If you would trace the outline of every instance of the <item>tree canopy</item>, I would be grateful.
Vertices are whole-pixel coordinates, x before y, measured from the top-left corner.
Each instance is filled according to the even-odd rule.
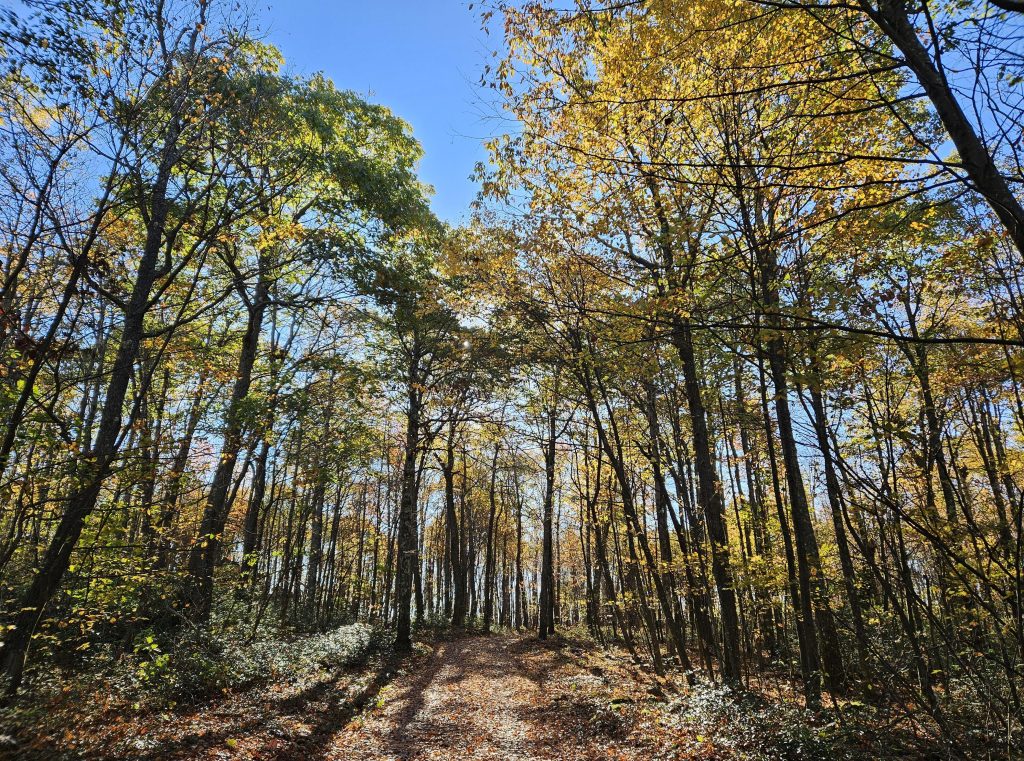
[[[1013,2],[735,0],[489,3],[477,11],[496,48],[479,84],[506,117],[475,177],[481,192],[465,225],[437,220],[417,168],[423,149],[399,115],[318,75],[296,76],[238,5],[210,0],[26,0],[0,14],[0,608],[2,676],[11,701],[40,700],[60,677],[83,682],[107,669],[130,674],[125,693],[167,704],[256,681],[242,654],[306,643],[348,653],[337,631],[403,654],[437,628],[532,631],[542,641],[568,634],[623,653],[666,685],[766,694],[847,726],[886,727],[948,757],[1013,757],[1021,750],[1024,676],[1024,222],[1021,127],[1024,122],[1024,18]]]

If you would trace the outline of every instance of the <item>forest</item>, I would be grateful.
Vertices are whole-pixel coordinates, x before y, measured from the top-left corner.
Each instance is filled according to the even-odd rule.
[[[476,87],[493,110],[473,204],[459,224],[435,214],[413,127],[387,106],[316,75],[294,74],[245,4],[219,0],[19,0],[0,5],[0,758],[38,759],[1024,759],[1024,5],[1017,0],[499,0],[468,5],[489,48]]]

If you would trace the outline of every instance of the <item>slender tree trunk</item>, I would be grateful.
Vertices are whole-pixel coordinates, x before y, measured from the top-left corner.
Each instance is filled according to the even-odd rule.
[[[451,622],[454,627],[464,627],[468,606],[466,576],[460,523],[456,507],[455,490],[455,423],[450,421],[444,461],[441,463],[444,482],[444,490],[446,525],[446,531],[448,542],[448,555],[451,572],[452,601]]]
[[[812,403],[812,422],[815,429],[818,446],[821,451],[824,465],[826,488],[843,576],[844,585],[850,608],[856,641],[859,669],[861,676],[867,676],[867,636],[863,617],[860,594],[856,584],[856,576],[843,516],[842,494],[831,450],[827,426],[824,398],[818,386],[812,386],[810,392]]]
[[[672,339],[683,365],[684,382],[692,431],[698,486],[698,500],[705,516],[711,548],[712,572],[718,592],[721,611],[723,644],[721,664],[722,676],[727,682],[739,683],[741,677],[739,625],[734,584],[724,520],[724,501],[721,486],[717,478],[707,425],[707,415],[701,391],[690,326],[687,320],[675,316]]]
[[[495,444],[494,451],[492,458],[488,493],[489,505],[485,555],[483,631],[490,632],[493,616],[493,599],[494,595],[496,548],[494,535],[497,515],[497,503],[496,484],[498,464],[499,444]]]
[[[31,640],[46,605],[58,588],[70,564],[71,556],[87,519],[94,509],[118,451],[122,427],[123,407],[143,337],[145,319],[150,307],[150,296],[157,278],[165,273],[157,266],[165,241],[165,226],[170,207],[167,191],[173,167],[177,162],[177,122],[171,126],[165,142],[159,167],[150,197],[150,218],[133,288],[128,302],[118,346],[104,400],[98,433],[91,449],[82,455],[76,476],[76,486],[68,498],[47,550],[16,608],[19,612],[4,642],[0,663],[10,693],[15,692],[20,685]]]
[[[875,6],[869,0],[859,0],[861,7],[888,37],[902,54],[904,63],[913,72],[935,109],[952,142],[956,146],[962,168],[969,178],[971,187],[982,195],[1006,230],[1019,252],[1024,253],[1024,208],[1012,191],[1007,180],[1000,172],[993,157],[962,108],[947,77],[923,43],[909,16],[907,0],[879,0]]]
[[[398,521],[397,542],[397,559],[395,581],[396,638],[393,649],[400,653],[412,651],[411,627],[411,608],[414,578],[418,563],[417,552],[417,463],[420,438],[422,394],[418,351],[414,350],[408,373],[405,446],[401,482],[401,492]]]
[[[539,619],[539,637],[542,641],[555,632],[554,617],[554,570],[553,517],[555,477],[556,435],[556,405],[553,403],[546,411],[546,436],[544,440],[545,478],[542,512],[542,562],[540,586]]]
[[[188,619],[204,625],[209,620],[212,605],[214,570],[219,559],[223,540],[222,536],[231,506],[229,494],[239,453],[243,443],[244,425],[243,406],[250,389],[270,284],[261,272],[254,293],[248,304],[248,317],[236,371],[236,377],[226,414],[222,449],[196,539],[189,556],[189,587],[186,600]],[[244,289],[244,283],[238,283],[239,290]]]
[[[831,689],[842,690],[845,683],[845,672],[840,654],[832,616],[825,593],[819,552],[803,481],[792,423],[788,398],[789,391],[785,368],[782,339],[775,336],[766,343],[766,353],[774,387],[776,417],[793,523],[801,603],[799,623],[805,629],[804,656],[811,681],[805,685],[805,696],[810,707],[820,704],[820,678],[821,660],[816,629],[821,629],[825,652],[825,671]]]

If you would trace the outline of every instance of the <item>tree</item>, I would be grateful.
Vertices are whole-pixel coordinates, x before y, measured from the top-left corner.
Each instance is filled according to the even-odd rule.
[[[226,115],[238,105],[232,98],[207,98],[230,73],[227,60],[240,67],[252,62],[232,35],[203,33],[209,7],[203,2],[155,11],[141,7],[127,24],[115,7],[104,4],[62,5],[60,13],[33,19],[43,39],[53,40],[52,48],[87,70],[96,71],[97,82],[83,81],[81,75],[63,68],[69,59],[60,57],[58,65],[31,55],[22,56],[52,95],[60,98],[63,75],[78,89],[98,98],[93,107],[110,115],[105,126],[114,137],[116,159],[110,171],[124,175],[123,202],[129,204],[144,232],[134,277],[124,299],[109,294],[124,314],[95,438],[80,460],[58,524],[45,555],[19,605],[20,612],[3,648],[3,667],[10,691],[18,688],[31,638],[45,605],[61,583],[86,519],[94,508],[124,436],[123,408],[151,309],[154,290],[165,290],[188,261],[212,244],[216,235],[248,202],[223,184],[225,164],[197,162],[210,143],[220,139]],[[113,58],[90,60],[88,56],[103,55],[104,47],[88,44],[89,35],[114,35]],[[8,37],[25,45],[34,45],[34,35],[22,33],[14,18]],[[119,49],[132,49],[144,57],[140,62],[119,56]],[[212,213],[207,204],[219,195],[224,212]],[[124,75],[126,70],[145,72],[142,77]],[[140,45],[137,34],[145,35],[148,44]]]
[[[257,102],[267,102],[264,111],[244,116],[251,145],[239,159],[259,197],[256,213],[244,220],[239,237],[221,253],[238,298],[244,303],[247,315],[231,397],[224,415],[224,443],[197,539],[189,557],[191,619],[208,621],[212,599],[213,575],[230,506],[228,498],[246,424],[245,414],[266,311],[275,300],[292,309],[300,307],[304,299],[300,294],[276,293],[279,280],[293,281],[331,267],[331,257],[349,257],[353,250],[367,249],[417,223],[425,215],[420,188],[412,169],[420,150],[402,123],[381,107],[368,105],[349,93],[338,92],[322,77],[305,82],[267,75],[241,85],[265,94]]]

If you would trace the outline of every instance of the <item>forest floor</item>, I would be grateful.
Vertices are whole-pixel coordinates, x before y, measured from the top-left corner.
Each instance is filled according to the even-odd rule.
[[[596,654],[579,648],[541,645],[531,638],[495,636],[459,639],[438,644],[420,669],[384,688],[374,710],[366,712],[335,737],[331,759],[361,761],[478,759],[482,761],[531,761],[535,759],[619,759],[626,761],[671,757],[676,740],[656,731],[649,721],[638,721],[640,705],[659,702],[664,696],[648,693],[639,674],[611,660],[599,665]]]
[[[686,759],[849,758],[853,755],[799,739],[817,736],[812,725],[796,742],[764,752],[764,728],[747,738],[729,720],[716,726],[685,719],[687,703],[702,700],[679,685],[655,678],[619,654],[559,637],[545,644],[527,636],[496,634],[488,636],[456,636],[418,645],[415,655],[399,660],[385,656],[295,685],[276,685],[228,693],[202,705],[161,712],[134,709],[97,695],[94,704],[83,706],[81,695],[47,705],[36,727],[0,737],[0,758],[64,761],[306,760],[341,761],[507,761],[611,759],[617,761]],[[804,722],[775,716],[768,724],[767,735],[785,734]],[[849,749],[859,758],[879,757],[866,746]],[[923,757],[915,754],[895,754],[906,759]]]

